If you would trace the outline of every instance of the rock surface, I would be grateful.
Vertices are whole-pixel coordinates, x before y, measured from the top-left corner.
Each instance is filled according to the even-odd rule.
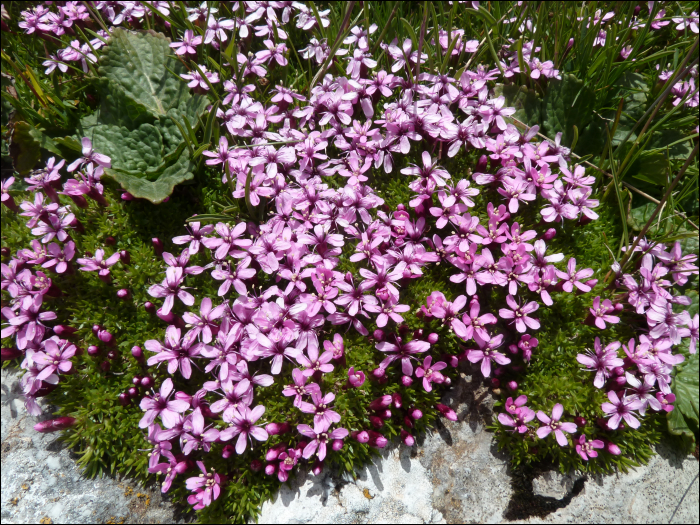
[[[617,522],[654,523],[699,523],[698,461],[692,457],[682,458],[662,446],[650,463],[627,474],[595,478],[545,473],[532,480],[533,493],[524,499],[513,491],[513,479],[506,456],[500,453],[485,426],[491,423],[493,398],[479,380],[464,374],[442,401],[457,411],[459,422],[442,421],[433,434],[426,436],[414,447],[396,446],[386,449],[374,462],[359,472],[356,480],[339,478],[327,472],[315,477],[309,473],[290,480],[272,501],[263,506],[259,523],[433,523],[460,522],[581,523]],[[20,398],[16,372],[2,370],[2,523],[15,523],[62,523],[173,522],[179,518],[174,508],[156,491],[113,479],[86,480],[81,476],[73,458],[56,440],[55,434],[38,434],[32,428],[36,421],[27,415]]]
[[[93,479],[84,478],[69,451],[57,440],[58,434],[40,434],[32,429],[37,420],[26,413],[21,395],[17,371],[2,370],[1,447],[2,472],[1,479],[2,498],[0,515],[3,523],[170,523],[178,520],[173,506],[163,500],[159,489],[147,489],[136,484],[111,478]]]

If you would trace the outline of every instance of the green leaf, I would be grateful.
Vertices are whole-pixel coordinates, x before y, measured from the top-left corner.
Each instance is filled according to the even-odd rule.
[[[683,140],[687,135],[677,129],[665,130],[655,132],[653,137],[648,146],[649,150],[659,149],[665,155],[668,145],[668,156],[672,159],[688,159],[692,150],[692,140]]]
[[[194,176],[193,172],[194,166],[189,159],[189,154],[185,149],[183,144],[183,148],[176,162],[166,167],[163,171],[156,179],[151,181],[133,173],[119,171],[112,168],[105,170],[105,174],[111,177],[120,184],[127,191],[135,197],[147,199],[155,204],[161,203],[167,197],[171,194],[175,186],[180,183],[187,180],[191,180]]]
[[[41,157],[41,150],[44,149],[56,155],[63,157],[63,153],[58,148],[54,141],[40,130],[25,122],[21,121],[14,124],[14,129],[9,147],[9,152],[12,159],[15,170],[21,175],[25,175],[34,167]]]
[[[146,123],[133,130],[124,127],[113,125],[99,124],[90,129],[86,129],[86,136],[91,139],[95,150],[110,157],[113,169],[123,171],[142,172],[144,177],[154,175],[163,170],[163,138],[157,127]]]
[[[184,66],[178,61],[170,57],[170,40],[162,34],[153,31],[129,32],[117,28],[111,36],[109,45],[105,47],[99,62],[99,74],[123,89],[126,96],[154,117],[166,115],[169,109],[178,107],[182,101],[191,96],[187,85],[170,74],[168,68],[179,74],[184,72]]]
[[[628,225],[634,230],[641,231],[648,220],[656,208],[656,204],[652,203],[648,203],[644,205],[630,210],[630,214],[628,216]],[[652,225],[650,231],[654,230],[656,226]]]
[[[634,178],[648,182],[656,185],[663,186],[668,183],[668,162],[664,154],[658,151],[645,151],[640,154],[638,159],[630,167],[629,172]]]
[[[505,100],[505,106],[515,108],[516,112],[513,117],[530,126],[532,126],[540,123],[541,113],[541,101],[536,92],[523,86],[518,87],[514,84],[503,85],[499,84],[494,87],[495,96],[504,96]]]
[[[595,105],[595,95],[589,87],[584,87],[583,82],[571,74],[563,76],[562,80],[551,80],[543,104],[544,113],[543,122],[547,136],[553,136],[559,132],[563,133],[562,143],[568,146],[572,143],[574,134],[573,129],[574,124],[581,130],[588,125],[592,118]]]
[[[647,82],[643,76],[637,73],[627,72],[621,76],[611,87],[610,92],[615,94],[611,99],[617,101],[621,98],[624,98],[623,110],[612,142],[614,146],[617,146],[643,115],[646,108],[648,88]],[[615,110],[610,110],[603,115],[607,118],[614,118]],[[631,140],[636,139],[636,134],[632,134]]]
[[[669,430],[672,434],[683,435],[693,438],[698,429],[699,413],[699,399],[700,386],[698,364],[698,353],[690,356],[684,364],[679,367],[672,383],[671,388],[676,397],[674,408],[668,415]]]

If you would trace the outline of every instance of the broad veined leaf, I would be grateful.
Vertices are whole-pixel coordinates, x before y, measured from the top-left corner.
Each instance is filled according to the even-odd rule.
[[[589,87],[584,87],[583,82],[571,74],[563,76],[561,80],[551,80],[543,102],[543,109],[544,113],[542,119],[547,135],[552,137],[559,132],[563,133],[563,144],[570,146],[574,135],[573,126],[575,125],[580,130],[584,129],[592,119],[595,102],[595,95]]]
[[[149,200],[155,204],[158,204],[171,194],[175,186],[184,181],[192,179],[194,176],[193,172],[194,166],[189,159],[189,154],[183,144],[182,151],[176,161],[165,168],[161,174],[154,180],[149,180],[133,173],[116,170],[111,168],[106,170],[106,174],[113,178],[127,191],[135,197]]]
[[[700,388],[698,359],[699,353],[690,356],[683,365],[679,366],[671,386],[673,392],[676,396],[674,410],[668,414],[668,423],[670,432],[677,435],[684,435],[694,438],[694,434],[698,431],[699,411],[699,398]]]
[[[95,150],[107,155],[111,158],[112,167],[119,170],[126,171],[141,172],[147,177],[150,171],[155,174],[163,163],[163,139],[161,134],[155,126],[146,123],[133,130],[120,126],[103,124],[99,124],[91,128],[85,128],[86,136],[91,139]]]
[[[184,72],[184,66],[177,60],[170,58],[170,40],[163,35],[154,31],[130,32],[117,28],[112,34],[99,63],[99,74],[123,89],[126,95],[135,103],[140,105],[155,117],[164,115],[172,108],[177,108],[184,99],[192,97],[186,84],[172,75],[168,69],[177,74]]]

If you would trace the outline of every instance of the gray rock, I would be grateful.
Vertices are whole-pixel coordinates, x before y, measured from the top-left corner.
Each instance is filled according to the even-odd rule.
[[[574,487],[574,483],[583,477],[574,473],[565,474],[555,471],[549,471],[533,479],[533,491],[534,495],[558,499],[562,499],[570,493]]]
[[[3,523],[46,523],[48,518],[53,523],[166,523],[178,521],[173,506],[164,500],[157,488],[144,488],[133,482],[111,478],[93,479],[84,478],[69,451],[57,440],[57,434],[39,434],[32,428],[38,420],[28,415],[25,410],[18,381],[19,374],[16,370],[4,369],[2,373],[1,448],[2,471],[1,480],[2,497],[0,515]]]

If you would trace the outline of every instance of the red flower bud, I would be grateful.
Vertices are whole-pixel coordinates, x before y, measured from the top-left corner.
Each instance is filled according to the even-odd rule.
[[[1,353],[2,351],[2,362],[11,360],[15,359],[24,355],[24,352],[13,348],[2,348]]]
[[[75,333],[77,330],[76,328],[65,325],[60,324],[53,327],[54,333],[60,337],[67,337]]]
[[[161,256],[163,252],[163,244],[161,240],[157,238],[152,238],[152,243],[156,256]]]
[[[266,425],[265,429],[269,435],[279,435],[287,433],[291,430],[291,426],[286,421],[281,423],[270,423]]]
[[[449,407],[445,405],[441,404],[436,404],[435,407],[445,418],[451,421],[458,421],[456,413]]]
[[[131,350],[132,355],[135,359],[140,360],[143,358],[143,351],[141,347],[139,346],[133,346]]]
[[[393,405],[397,408],[401,408],[402,406],[402,399],[401,395],[397,392],[391,395],[392,397],[392,401]]]
[[[384,425],[384,421],[380,417],[374,416],[370,416],[369,419],[372,426],[378,429],[382,427]]]
[[[125,300],[129,299],[130,295],[130,294],[129,290],[125,289],[121,289],[117,291],[117,297],[120,299]]]
[[[254,472],[259,472],[263,467],[263,463],[259,460],[253,460],[250,465],[250,469]]]
[[[374,339],[379,342],[383,341],[385,336],[384,331],[380,329],[376,329],[375,331],[374,329],[373,335]]]
[[[286,445],[283,443],[275,446],[269,449],[266,454],[265,460],[269,462],[275,461],[281,453],[283,453],[286,449]]]
[[[87,349],[87,354],[92,357],[96,356],[100,353],[100,349],[98,346],[94,345],[90,345]]]
[[[127,250],[123,250],[121,251],[120,252],[120,259],[123,264],[128,265],[129,265],[131,261],[130,254]]]
[[[235,451],[235,447],[231,445],[225,445],[222,451],[222,457],[225,459],[229,458]]]
[[[316,461],[312,467],[311,471],[315,477],[321,474],[324,465],[322,461]]]
[[[381,410],[390,406],[392,402],[392,395],[385,395],[376,399],[369,404],[369,409],[375,411]]]
[[[127,393],[123,392],[118,395],[118,401],[120,405],[125,407],[125,406],[129,405],[131,401]]]
[[[42,433],[46,433],[58,431],[67,429],[75,425],[76,419],[72,417],[67,416],[63,416],[55,419],[45,421],[38,423],[34,426],[35,431]]]
[[[352,438],[356,440],[360,443],[368,443],[370,439],[370,434],[366,431],[354,431],[350,434]]]
[[[406,446],[412,447],[415,443],[415,438],[410,434],[404,430],[401,430],[400,436]]]
[[[432,345],[436,344],[437,343],[439,339],[439,335],[436,333],[430,333],[428,336],[427,341]]]
[[[401,383],[404,387],[408,387],[412,385],[413,381],[413,379],[411,376],[404,375],[401,379]]]
[[[550,228],[545,232],[543,236],[544,240],[548,241],[552,239],[556,236],[557,232],[555,228]]]
[[[154,383],[154,379],[149,376],[146,376],[141,379],[141,385],[142,387],[147,389],[153,387]]]
[[[149,301],[148,301],[144,303],[144,307],[147,312],[152,313],[156,310],[156,308],[154,304]]]

